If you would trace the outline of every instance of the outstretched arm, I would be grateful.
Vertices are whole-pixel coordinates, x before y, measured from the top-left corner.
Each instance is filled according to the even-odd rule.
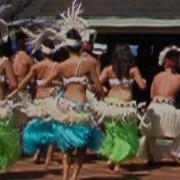
[[[58,76],[60,75],[61,71],[61,64],[58,64],[53,70],[52,72],[51,70],[51,72],[48,77],[47,77],[42,85],[42,86],[46,86],[48,84],[54,79]]]

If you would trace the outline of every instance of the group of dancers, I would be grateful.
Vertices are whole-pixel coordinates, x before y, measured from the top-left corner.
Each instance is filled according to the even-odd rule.
[[[117,45],[112,53],[111,64],[101,71],[99,65],[98,56],[105,51],[106,47],[101,46],[96,49],[89,43],[94,39],[96,32],[89,27],[86,21],[78,16],[81,12],[81,4],[78,4],[75,0],[67,12],[61,14],[62,19],[59,24],[59,29],[47,28],[41,29],[33,33],[29,30],[23,28],[21,29],[26,38],[26,42],[31,48],[32,57],[26,53],[24,49],[25,45],[21,38],[17,45],[16,51],[13,56],[7,59],[4,49],[5,40],[1,36],[0,55],[0,169],[7,169],[13,162],[19,158],[22,152],[33,157],[34,162],[38,162],[42,155],[46,157],[45,164],[47,167],[54,151],[58,149],[62,152],[63,176],[63,180],[70,179],[70,168],[72,161],[72,157],[75,153],[74,170],[71,179],[77,180],[86,154],[89,151],[95,152],[108,159],[108,166],[116,171],[120,170],[120,164],[129,159],[138,156],[146,155],[150,164],[154,163],[160,159],[161,155],[156,143],[156,139],[172,139],[171,150],[171,156],[178,164],[180,161],[180,136],[179,132],[180,124],[180,111],[174,106],[176,94],[180,91],[180,49],[175,46],[170,46],[164,49],[160,54],[159,59],[160,65],[164,67],[164,71],[156,75],[151,86],[151,102],[144,114],[139,115],[137,102],[133,101],[132,92],[133,84],[136,83],[141,90],[145,90],[147,85],[138,68],[135,64],[131,50],[129,45]],[[61,62],[59,62],[62,55],[62,50],[66,53],[67,57]],[[38,51],[41,61],[35,56]]]

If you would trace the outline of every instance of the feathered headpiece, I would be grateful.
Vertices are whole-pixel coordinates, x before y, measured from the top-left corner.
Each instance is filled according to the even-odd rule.
[[[95,34],[96,32],[95,30],[91,29],[89,29],[89,25],[86,20],[82,18],[79,16],[83,11],[81,7],[82,7],[82,5],[81,3],[77,3],[77,0],[75,0],[72,2],[72,6],[67,9],[67,12],[64,11],[64,12],[60,14],[60,15],[62,19],[58,21],[59,26],[61,31],[61,36],[65,36],[68,31],[72,29],[76,29],[79,33],[82,38],[82,42],[89,41],[91,34]]]
[[[162,66],[164,63],[165,58],[168,52],[169,54],[170,51],[174,51],[174,50],[180,53],[180,48],[176,47],[178,46],[172,45],[174,46],[170,46],[165,48],[160,52],[159,57],[159,64],[158,62],[159,66]]]
[[[0,34],[3,41],[7,41],[8,33],[8,24],[5,20],[1,19],[0,20]],[[9,4],[4,4],[0,6],[0,15],[7,9],[11,7],[13,5]]]
[[[2,19],[0,19],[0,34],[1,38],[5,43],[7,41],[8,33],[8,26],[7,22]]]
[[[33,53],[37,50],[41,49],[45,54],[50,54],[54,52],[54,49],[52,49],[48,47],[46,47],[43,43],[43,42],[45,38],[50,38],[48,39],[55,40],[53,39],[57,36],[58,32],[55,30],[51,28],[44,29],[40,34],[35,34],[33,33],[29,30],[25,28],[22,28],[22,31],[28,36],[31,41],[26,44],[29,44],[33,46],[33,50],[32,53]]]

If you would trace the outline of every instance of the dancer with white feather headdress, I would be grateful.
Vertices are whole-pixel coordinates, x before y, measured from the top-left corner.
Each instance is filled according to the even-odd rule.
[[[149,106],[146,114],[144,117],[144,122],[146,125],[141,127],[141,131],[144,136],[141,142],[140,155],[146,155],[148,158],[150,164],[151,164],[161,159],[161,154],[156,143],[156,139],[170,138],[174,140],[171,147],[171,154],[173,158],[176,162],[180,162],[180,151],[179,153],[180,148],[179,139],[180,135],[179,131],[180,127],[180,121],[178,112],[174,105],[176,93],[180,90],[180,73],[179,75],[180,69],[180,52],[178,47],[174,46],[169,46],[164,49],[160,54],[159,59],[159,64],[163,66],[165,70],[156,75],[153,81],[151,88],[151,97],[152,101]]]
[[[69,179],[70,173],[69,175],[72,153],[73,149],[77,149],[75,162],[75,166],[73,174],[71,179],[75,180],[77,179],[82,166],[84,156],[87,148],[91,150],[97,150],[102,141],[103,135],[99,128],[93,124],[93,116],[89,108],[86,97],[86,91],[89,78],[95,84],[95,88],[96,92],[101,93],[101,87],[96,71],[96,66],[95,62],[87,58],[81,56],[80,52],[82,47],[82,42],[88,37],[87,35],[89,31],[87,24],[78,16],[81,11],[81,4],[78,4],[74,1],[71,8],[68,9],[67,16],[65,14],[62,14],[63,20],[61,26],[61,30],[62,30],[57,38],[63,40],[59,47],[64,47],[68,50],[69,54],[69,58],[64,62],[58,65],[55,71],[51,73],[49,77],[44,84],[45,85],[49,83],[54,77],[58,76],[62,77],[65,87],[65,93],[56,100],[52,100],[52,104],[55,104],[56,110],[51,105],[51,112],[48,113],[57,120],[56,131],[55,129],[56,137],[60,139],[57,141],[57,145],[63,152],[63,180]]]
[[[32,41],[28,43],[34,47],[33,52],[37,50],[41,50],[44,59],[40,62],[38,62],[32,66],[29,72],[21,82],[16,90],[9,95],[9,98],[14,96],[20,91],[34,80],[36,81],[36,90],[35,99],[34,103],[28,102],[25,106],[22,111],[30,117],[36,118],[29,122],[26,126],[23,131],[23,148],[24,152],[30,155],[34,155],[34,161],[39,162],[42,147],[45,147],[45,149],[50,145],[49,149],[48,154],[51,154],[52,149],[52,145],[55,144],[55,139],[53,135],[53,121],[49,120],[50,121],[45,121],[43,117],[47,115],[45,112],[46,110],[41,111],[43,104],[39,103],[42,101],[45,102],[44,99],[49,97],[53,95],[56,90],[57,84],[57,80],[55,83],[54,81],[46,86],[41,86],[50,73],[56,68],[58,62],[53,62],[54,58],[52,57],[55,52],[55,44],[53,40],[57,33],[54,29],[46,29],[38,35],[33,35],[27,28],[22,30],[30,36],[32,37]],[[46,161],[46,167],[49,161],[50,155],[48,155]]]

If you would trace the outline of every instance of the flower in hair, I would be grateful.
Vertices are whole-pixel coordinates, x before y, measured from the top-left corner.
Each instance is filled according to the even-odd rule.
[[[160,52],[159,57],[159,63],[158,61],[159,66],[162,66],[164,63],[165,58],[168,52],[176,50],[174,51],[176,51],[180,52],[180,48],[176,47],[178,46],[172,45],[174,46],[169,46],[165,48]]]

